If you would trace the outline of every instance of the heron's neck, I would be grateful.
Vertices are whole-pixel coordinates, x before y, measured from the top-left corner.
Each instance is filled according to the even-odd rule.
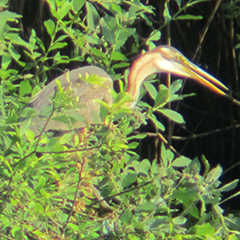
[[[131,95],[134,100],[133,102],[129,102],[128,106],[133,107],[136,103],[138,97],[140,93],[140,88],[144,80],[149,76],[154,73],[158,72],[158,70],[154,63],[154,58],[153,54],[151,54],[145,53],[136,60],[132,66],[129,73],[128,80],[128,87],[127,92]]]

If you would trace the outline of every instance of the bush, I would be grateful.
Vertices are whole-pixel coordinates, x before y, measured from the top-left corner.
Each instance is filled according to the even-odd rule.
[[[160,130],[164,131],[165,127],[156,117],[154,113],[158,112],[177,123],[184,123],[182,116],[177,112],[164,108],[165,104],[187,97],[176,92],[182,87],[182,80],[176,81],[168,88],[161,84],[159,94],[153,87],[154,77],[145,83],[145,87],[154,101],[154,107],[142,102],[133,110],[123,106],[123,102],[129,100],[123,92],[124,88],[120,79],[120,93],[112,93],[115,101],[112,107],[102,102],[101,115],[103,124],[90,126],[86,129],[72,131],[53,137],[43,133],[37,138],[29,128],[31,121],[31,108],[23,108],[29,100],[29,94],[34,95],[47,80],[49,72],[71,62],[80,62],[85,61],[90,64],[97,64],[110,72],[114,80],[121,77],[114,72],[128,66],[128,59],[120,50],[129,37],[132,41],[130,52],[138,52],[140,38],[135,29],[130,27],[139,18],[151,27],[152,23],[147,16],[152,13],[152,8],[137,2],[100,2],[47,0],[51,17],[43,23],[50,40],[48,47],[32,28],[29,40],[25,42],[20,36],[21,31],[12,24],[22,17],[14,12],[9,12],[4,4],[0,6],[6,9],[0,13],[3,20],[1,31],[1,83],[0,102],[2,115],[0,125],[1,146],[0,151],[1,162],[0,166],[1,188],[0,236],[4,239],[228,239],[238,239],[240,229],[238,216],[224,215],[224,210],[220,207],[223,192],[232,190],[237,186],[238,179],[221,187],[219,179],[223,170],[219,165],[210,170],[207,160],[203,157],[204,166],[202,175],[199,160],[176,155],[172,148],[167,149],[162,142],[160,155],[161,162],[146,159],[140,160],[135,150],[138,145],[138,140],[145,138],[147,134],[136,132],[140,125],[150,119],[156,127],[156,137],[161,137]],[[151,48],[155,47],[154,40],[159,39],[160,31],[154,31],[145,43]],[[67,108],[73,105],[72,101],[63,94],[60,98]],[[103,17],[99,12],[97,6],[110,11],[114,17],[106,13]],[[62,54],[70,44],[74,46],[69,56]],[[142,89],[142,95],[147,91]]]

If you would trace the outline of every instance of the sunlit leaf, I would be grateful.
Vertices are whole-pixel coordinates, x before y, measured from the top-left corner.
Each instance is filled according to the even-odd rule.
[[[191,162],[191,159],[188,158],[184,156],[181,156],[177,158],[173,161],[172,161],[171,165],[175,167],[184,167],[188,166]]]
[[[55,30],[55,24],[53,20],[49,19],[49,20],[44,21],[44,24],[47,30],[48,34],[52,37]]]
[[[213,168],[208,174],[205,180],[205,182],[210,183],[212,183],[216,181],[221,176],[222,172],[222,167],[219,165],[216,166],[218,167]]]
[[[157,95],[157,90],[155,88],[151,83],[146,81],[145,83],[144,81],[144,85],[152,98],[155,99]]]
[[[99,15],[94,6],[90,2],[86,2],[87,15],[85,16],[87,16],[87,20],[88,26],[89,28],[94,30],[99,23],[99,19],[100,19]]]
[[[162,131],[165,131],[165,127],[164,126],[161,122],[157,120],[156,116],[152,114],[152,115],[148,117],[153,121],[153,122],[157,128],[158,129]]]
[[[72,3],[73,8],[75,12],[77,12],[82,8],[86,1],[87,0],[73,0]]]
[[[240,179],[236,179],[231,182],[224,185],[223,187],[217,189],[221,192],[227,192],[232,190],[235,189],[238,184],[239,180]]]
[[[204,223],[206,224],[198,225],[191,227],[189,232],[192,233],[202,236],[203,236],[214,234],[215,230],[216,229],[212,226],[211,225],[210,223]]]
[[[181,15],[174,19],[177,20],[199,20],[203,19],[203,16],[199,15],[192,15],[189,14],[185,15]]]
[[[165,87],[161,87],[160,90],[157,95],[155,100],[154,105],[155,107],[165,105],[165,104],[167,101],[169,97],[169,90]]]
[[[137,178],[137,174],[133,173],[127,173],[129,174],[125,175],[122,181],[122,187],[127,187],[134,183],[135,181],[136,183]]]
[[[182,86],[183,81],[180,79],[175,81],[171,84],[169,91],[170,96],[177,92]]]
[[[120,218],[123,223],[123,224],[127,224],[130,223],[133,217],[133,215],[131,211],[127,208],[126,208],[121,215]]]
[[[30,80],[23,80],[25,81],[21,81],[20,86],[19,92],[20,96],[23,96],[27,94],[31,93],[32,89],[31,85],[29,81]]]
[[[182,115],[177,112],[170,109],[159,109],[161,110],[157,110],[167,117],[175,122],[179,123],[180,124],[184,124],[185,122],[182,116]]]

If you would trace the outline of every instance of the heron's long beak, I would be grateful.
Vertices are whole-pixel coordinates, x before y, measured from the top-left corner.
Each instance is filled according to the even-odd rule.
[[[160,54],[161,52],[162,57],[161,61],[156,60],[155,64],[165,72],[169,72],[176,75],[194,79],[195,80],[199,82],[200,84],[204,85],[217,93],[222,95],[226,95],[225,91],[229,90],[228,89],[228,88],[215,78],[191,62],[178,51],[175,48],[171,47],[165,46],[160,49],[159,47]]]
[[[205,86],[219,94],[224,95],[226,95],[226,93],[221,90],[223,90],[227,91],[228,89],[228,88],[215,78],[203,70],[192,63],[186,59],[184,59],[184,63],[182,66],[182,70],[190,76],[187,76],[199,82],[200,84],[205,85]]]

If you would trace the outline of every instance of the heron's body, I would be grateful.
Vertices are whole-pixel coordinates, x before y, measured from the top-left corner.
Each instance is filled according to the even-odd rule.
[[[109,94],[109,89],[113,87],[113,82],[111,78],[105,71],[98,67],[92,66],[85,66],[87,67],[82,67],[63,74],[52,81],[43,89],[37,94],[33,98],[28,105],[29,107],[33,107],[38,115],[32,119],[32,123],[30,127],[31,130],[34,131],[35,135],[39,135],[47,120],[48,116],[51,114],[51,110],[47,116],[42,117],[42,112],[47,105],[53,105],[53,99],[56,92],[58,88],[57,84],[57,80],[61,82],[61,86],[64,91],[70,87],[71,97],[78,98],[79,103],[80,103],[78,108],[74,107],[70,110],[68,110],[68,114],[71,115],[78,114],[82,117],[82,121],[78,121],[72,125],[68,123],[64,123],[53,119],[50,119],[48,123],[45,127],[45,131],[52,130],[56,130],[60,131],[65,130],[69,130],[69,128],[78,128],[85,127],[87,123],[101,123],[100,118],[97,116],[100,110],[100,104],[92,100],[97,99],[104,101],[110,105],[111,105],[113,100],[111,94]],[[93,85],[87,81],[81,80],[93,74],[105,79],[104,83]]]
[[[79,104],[79,108],[74,107],[67,111],[67,115],[76,114],[84,118],[82,120],[77,122],[72,125],[71,128],[78,128],[86,126],[86,123],[97,123],[101,120],[97,116],[100,110],[100,104],[92,100],[97,99],[104,101],[110,105],[113,101],[112,96],[108,91],[114,86],[111,77],[103,70],[97,67],[91,66],[82,67],[63,74],[49,83],[46,87],[33,97],[28,106],[35,108],[39,115],[33,118],[30,129],[34,131],[35,135],[39,135],[42,129],[46,131],[51,130],[56,130],[60,131],[65,130],[69,130],[69,124],[57,121],[52,118],[47,120],[48,116],[42,117],[41,112],[45,107],[53,105],[53,99],[58,89],[57,79],[59,80],[63,89],[71,88],[71,97],[76,97]],[[193,79],[204,85],[219,94],[226,95],[223,91],[228,89],[223,84],[213,77],[189,61],[178,51],[174,48],[169,46],[160,46],[151,51],[147,52],[139,57],[134,63],[129,73],[128,82],[128,88],[127,92],[132,96],[133,101],[125,104],[132,108],[135,104],[139,95],[141,85],[146,78],[153,73],[166,72],[180,76]],[[86,76],[96,75],[105,79],[104,83],[94,85],[89,82],[84,80]]]

